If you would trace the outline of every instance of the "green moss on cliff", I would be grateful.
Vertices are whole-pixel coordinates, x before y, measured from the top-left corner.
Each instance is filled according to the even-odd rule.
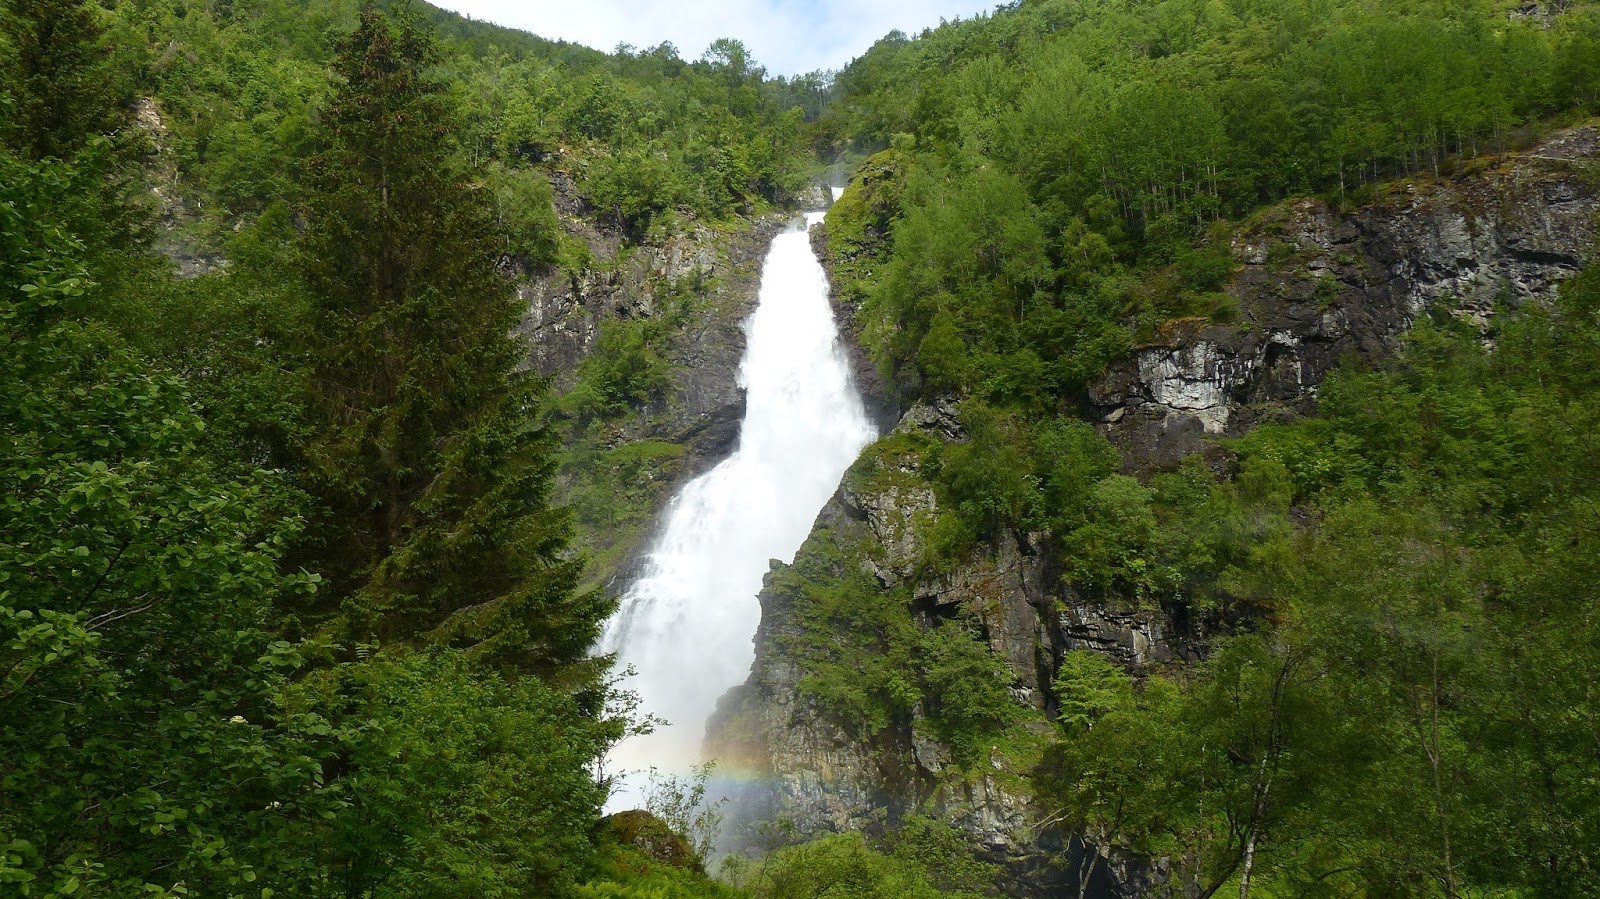
[[[591,585],[602,586],[614,576],[625,559],[644,541],[658,509],[666,503],[668,490],[676,481],[686,449],[682,444],[647,439],[607,448],[587,439],[570,442],[565,453],[563,471],[566,500],[573,513],[578,545],[589,557],[587,576]]]
[[[1008,689],[1014,678],[983,637],[984,624],[976,609],[918,609],[914,580],[885,589],[869,567],[889,561],[892,553],[859,527],[842,530],[817,529],[801,549],[794,564],[775,572],[767,588],[796,624],[777,638],[784,658],[796,661],[803,673],[799,688],[861,739],[881,744],[886,729],[917,730],[947,746],[958,766],[969,767],[985,760],[992,739],[1026,714]],[[878,504],[885,523],[895,528],[896,499],[931,491],[917,469],[923,450],[936,444],[926,437],[896,433],[872,446],[847,476],[850,489]],[[917,534],[929,523],[913,506],[899,525]]]

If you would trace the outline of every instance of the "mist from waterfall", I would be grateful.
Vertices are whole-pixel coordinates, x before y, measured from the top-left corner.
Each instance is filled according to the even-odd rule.
[[[652,768],[680,777],[701,761],[706,722],[720,697],[747,677],[755,653],[752,641],[761,617],[757,596],[771,559],[790,562],[848,467],[874,435],[851,379],[829,303],[827,279],[811,248],[807,228],[821,220],[823,213],[808,213],[802,229],[798,223],[775,238],[764,263],[757,308],[746,326],[748,341],[738,380],[748,393],[738,450],[719,466],[685,486],[669,507],[665,528],[650,552],[642,576],[625,594],[602,639],[602,650],[619,653],[619,668],[631,666],[637,674],[623,685],[639,694],[644,712],[671,722],[654,733],[625,741],[608,756],[607,771],[622,776],[607,809],[616,810],[642,804],[643,773]]]

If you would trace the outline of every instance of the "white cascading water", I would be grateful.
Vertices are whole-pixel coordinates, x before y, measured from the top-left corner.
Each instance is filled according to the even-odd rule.
[[[619,777],[608,810],[642,805],[643,773],[652,768],[680,778],[701,761],[705,725],[720,697],[747,677],[753,658],[753,638],[761,616],[757,598],[771,558],[790,562],[846,470],[874,435],[850,377],[830,307],[826,277],[811,248],[807,231],[823,214],[807,213],[804,229],[794,226],[774,239],[765,261],[756,310],[746,326],[748,340],[738,379],[748,393],[738,450],[716,468],[686,485],[669,508],[666,527],[649,555],[642,577],[626,592],[601,641],[602,650],[619,654],[619,668],[631,667],[637,675],[623,685],[640,695],[642,712],[670,721],[650,735],[628,739],[610,753],[606,769]]]

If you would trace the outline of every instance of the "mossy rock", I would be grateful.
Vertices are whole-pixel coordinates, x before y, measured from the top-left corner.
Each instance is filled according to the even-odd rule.
[[[650,858],[663,864],[701,874],[705,873],[703,863],[687,839],[674,831],[661,819],[645,810],[630,810],[608,816],[605,821],[618,843],[632,847]]]

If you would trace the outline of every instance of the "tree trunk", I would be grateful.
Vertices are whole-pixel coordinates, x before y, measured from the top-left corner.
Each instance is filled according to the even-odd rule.
[[[1430,730],[1427,752],[1432,770],[1434,796],[1438,813],[1444,865],[1443,878],[1447,899],[1456,899],[1459,896],[1452,856],[1450,818],[1443,790],[1442,755],[1439,714],[1442,699],[1438,652],[1434,652],[1431,657]]]
[[[1083,853],[1083,862],[1079,864],[1078,889],[1078,899],[1087,899],[1089,887],[1094,872],[1100,861],[1098,853],[1091,852],[1088,841],[1085,837],[1081,842]]]
[[[1240,899],[1249,899],[1249,895],[1260,822],[1264,816],[1267,801],[1271,786],[1271,779],[1267,773],[1268,761],[1272,754],[1271,749],[1262,756],[1255,799],[1253,806],[1251,823],[1244,844],[1240,888]]]

